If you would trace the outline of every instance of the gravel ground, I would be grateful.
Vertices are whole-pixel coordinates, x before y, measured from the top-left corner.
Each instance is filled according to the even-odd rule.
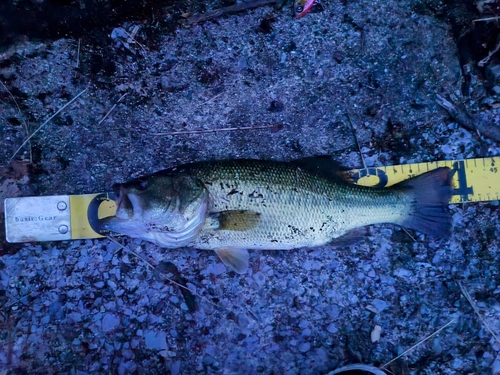
[[[465,102],[468,110],[498,126],[500,101],[474,64],[470,74],[470,86],[464,98],[460,56],[448,21],[428,11],[435,2],[358,0],[326,3],[324,11],[293,20],[289,8],[262,7],[193,26],[162,27],[158,20],[126,21],[112,27],[100,43],[88,38],[18,41],[0,53],[0,124],[1,196],[79,194],[109,190],[111,184],[186,162],[228,158],[252,158],[285,160],[329,153],[349,168],[363,165],[355,142],[357,137],[367,166],[500,155],[500,144],[457,126],[435,102],[435,94],[451,94]],[[250,268],[245,276],[229,272],[212,252],[183,249],[166,251],[151,244],[126,238],[15,245],[0,243],[0,368],[3,374],[181,374],[325,374],[343,364],[362,362],[381,366],[450,322],[446,328],[387,367],[393,374],[500,374],[500,342],[491,334],[500,332],[499,203],[489,203],[452,205],[454,228],[450,240],[436,240],[414,233],[414,239],[395,226],[374,226],[363,240],[346,248],[329,246],[313,249],[250,252]],[[12,156],[25,139],[61,107],[83,90],[87,90],[72,104],[42,128],[8,165]],[[197,8],[179,6],[162,15],[166,19]],[[166,133],[212,129],[213,133],[172,135]],[[258,128],[228,132],[214,130],[229,127]],[[225,5],[213,2],[208,9]]]

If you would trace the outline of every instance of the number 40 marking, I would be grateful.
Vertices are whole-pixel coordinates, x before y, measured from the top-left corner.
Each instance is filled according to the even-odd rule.
[[[467,186],[467,179],[465,165],[465,161],[461,160],[463,161],[458,161],[454,162],[452,170],[452,176],[457,176],[458,184],[458,188],[454,189],[453,195],[459,195],[462,202],[468,200],[468,195],[474,194],[472,186]]]

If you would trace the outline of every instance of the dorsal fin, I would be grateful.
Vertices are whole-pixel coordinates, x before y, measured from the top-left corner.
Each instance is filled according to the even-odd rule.
[[[333,160],[330,156],[314,156],[300,159],[293,162],[300,168],[310,173],[330,179],[336,181],[336,182],[351,183],[352,181],[346,172],[348,170],[338,162]]]

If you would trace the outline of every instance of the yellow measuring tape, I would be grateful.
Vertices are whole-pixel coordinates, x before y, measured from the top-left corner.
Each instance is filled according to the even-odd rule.
[[[402,181],[419,175],[439,167],[449,167],[453,172],[454,193],[450,203],[490,201],[500,199],[500,175],[497,170],[500,165],[500,157],[485,158],[417,163],[392,166],[372,167],[348,171],[355,183],[365,186],[382,187],[387,187]],[[93,238],[102,237],[92,229],[89,218],[93,216],[98,219],[114,215],[116,210],[111,192],[102,194],[78,195],[70,196],[72,236],[73,239]]]
[[[354,170],[350,172],[353,178],[356,183],[365,186],[387,187],[402,181],[419,175],[439,167],[449,167],[453,172],[453,178],[454,192],[450,203],[473,202],[488,201],[500,199],[500,175],[497,170],[500,166],[500,157],[492,157],[488,158],[483,158],[460,160],[429,162],[392,166],[374,167],[364,169]]]

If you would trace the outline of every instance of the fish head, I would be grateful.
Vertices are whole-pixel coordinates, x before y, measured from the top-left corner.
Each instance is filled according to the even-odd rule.
[[[115,184],[113,187],[117,209],[115,216],[101,220],[101,229],[108,230],[113,232],[156,242],[166,247],[174,247],[183,246],[185,242],[195,236],[199,231],[205,219],[208,206],[208,192],[202,181],[194,177],[156,174],[145,178],[139,178],[123,184]]]

